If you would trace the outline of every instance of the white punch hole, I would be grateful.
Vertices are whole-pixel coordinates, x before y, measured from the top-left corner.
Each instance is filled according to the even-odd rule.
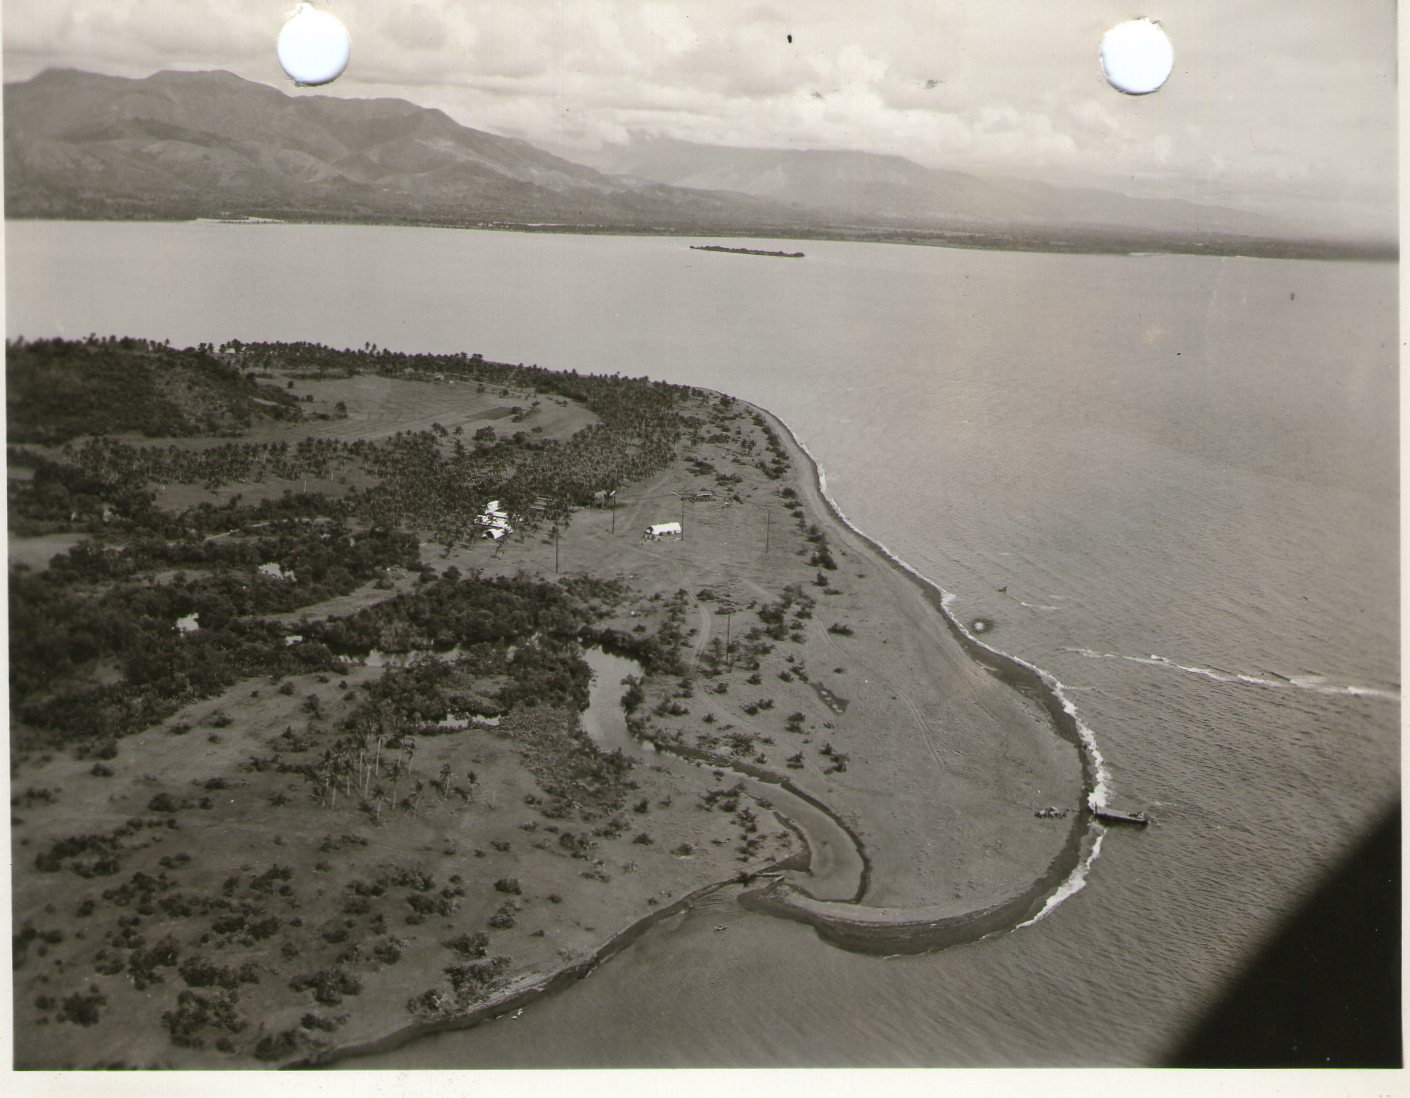
[[[1112,27],[1103,37],[1100,49],[1100,60],[1103,73],[1110,84],[1119,90],[1134,95],[1149,94],[1163,86],[1173,71],[1173,47],[1167,34],[1158,22],[1142,18],[1127,21]]]
[[[315,86],[329,83],[341,75],[348,63],[350,55],[350,36],[344,24],[332,14],[301,2],[290,15],[278,36],[276,48],[279,61],[286,74],[299,86]]]

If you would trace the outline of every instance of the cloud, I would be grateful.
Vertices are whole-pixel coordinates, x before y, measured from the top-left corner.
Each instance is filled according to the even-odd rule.
[[[1149,97],[1124,97],[1106,87],[1097,65],[1097,42],[1116,16],[1108,3],[1058,5],[1036,0],[967,8],[919,0],[867,5],[850,0],[515,0],[324,0],[353,32],[353,60],[346,75],[325,91],[343,96],[398,95],[442,109],[467,125],[544,141],[585,145],[622,140],[633,129],[685,139],[757,146],[840,147],[903,155],[932,166],[956,166],[1076,182],[1161,178],[1252,195],[1278,184],[1379,201],[1393,195],[1395,171],[1395,14],[1388,5],[1280,8],[1187,0],[1165,25],[1175,44],[1176,72],[1163,90]],[[14,80],[52,63],[138,76],[163,68],[220,68],[288,88],[274,60],[273,40],[293,0],[232,4],[227,0],[49,0],[11,5],[4,22],[6,72]]]

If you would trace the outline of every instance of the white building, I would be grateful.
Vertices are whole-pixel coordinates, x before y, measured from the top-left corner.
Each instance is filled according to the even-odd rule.
[[[512,531],[512,527],[508,520],[508,513],[500,508],[500,500],[494,500],[486,503],[484,512],[476,516],[476,524],[486,528],[483,536],[488,539],[499,540]]]
[[[657,539],[669,536],[679,536],[683,533],[680,521],[671,521],[669,522],[653,524],[647,529],[646,536],[652,539]]]
[[[189,615],[177,619],[174,627],[176,631],[185,634],[193,633],[199,630],[198,618],[199,616],[198,612],[194,612]]]
[[[291,570],[287,571],[283,570],[280,564],[275,561],[259,565],[257,570],[259,575],[273,579],[293,581],[296,574]]]

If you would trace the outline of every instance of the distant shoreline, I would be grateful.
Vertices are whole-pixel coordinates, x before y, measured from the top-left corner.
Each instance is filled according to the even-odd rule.
[[[6,214],[7,221],[179,224],[211,223],[360,226],[365,227],[423,228],[597,236],[795,240],[885,244],[1049,254],[1139,256],[1186,255],[1243,258],[1342,261],[1399,262],[1399,242],[1303,241],[1217,236],[1206,239],[1154,240],[1142,237],[1066,232],[1061,239],[1053,239],[1040,229],[1009,232],[993,228],[922,229],[862,227],[851,229],[827,229],[792,226],[722,227],[696,228],[688,226],[645,227],[629,225],[399,219],[344,218],[284,211],[252,214],[247,218],[216,219],[193,211],[187,215],[111,218],[56,214],[38,216]]]

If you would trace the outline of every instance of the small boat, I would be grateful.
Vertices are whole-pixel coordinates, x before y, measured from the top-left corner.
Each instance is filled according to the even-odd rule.
[[[1121,823],[1144,827],[1150,822],[1148,816],[1143,812],[1126,812],[1114,809],[1102,807],[1093,809],[1093,814],[1099,819],[1108,823]]]

